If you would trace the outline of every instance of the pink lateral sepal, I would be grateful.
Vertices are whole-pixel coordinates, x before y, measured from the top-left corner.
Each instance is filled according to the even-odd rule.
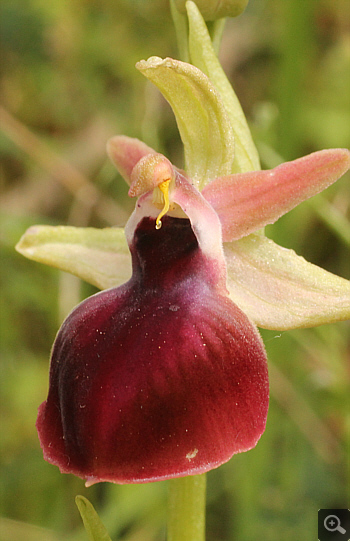
[[[221,221],[223,234],[223,241],[228,242],[239,239],[267,225],[273,223],[281,216],[289,211],[303,201],[322,191],[333,183],[350,168],[350,152],[346,149],[332,149],[316,152],[299,159],[285,163],[271,170],[250,172],[218,178],[205,186],[202,193],[219,215]]]

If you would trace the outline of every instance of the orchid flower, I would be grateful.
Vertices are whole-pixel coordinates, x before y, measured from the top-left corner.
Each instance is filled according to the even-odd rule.
[[[350,311],[350,283],[309,263],[292,251],[279,247],[260,231],[302,201],[329,186],[350,167],[350,152],[342,149],[324,150],[267,171],[230,172],[235,169],[232,128],[220,95],[205,75],[195,67],[179,61],[153,57],[138,64],[138,68],[159,87],[173,108],[185,146],[186,172],[172,165],[168,159],[139,140],[118,135],[108,142],[108,155],[130,187],[129,196],[138,197],[135,209],[125,227],[125,241],[123,228],[91,229],[33,227],[24,236],[16,249],[28,257],[69,271],[106,290],[91,296],[75,308],[62,325],[52,349],[49,395],[39,410],[37,426],[45,458],[66,473],[73,473],[85,479],[88,485],[101,481],[123,483],[151,481],[205,472],[229,460],[233,454],[253,448],[264,431],[268,408],[268,375],[265,350],[256,326],[277,330],[311,326],[348,318]]]

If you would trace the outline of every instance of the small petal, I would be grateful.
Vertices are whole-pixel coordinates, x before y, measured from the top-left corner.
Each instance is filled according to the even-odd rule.
[[[231,173],[234,156],[234,140],[232,128],[220,96],[208,78],[199,70],[192,65],[169,58],[163,59],[156,57],[152,57],[146,61],[139,61],[136,66],[148,79],[156,85],[170,104],[174,112],[184,146],[186,167],[186,171],[200,190],[210,179]]]
[[[310,327],[342,320],[350,319],[350,282],[307,262],[293,251],[281,247],[262,235],[252,235],[248,237],[232,243],[224,243],[224,250],[227,262],[228,280],[228,287],[232,300],[260,327],[277,330],[286,330],[296,328]]]
[[[33,226],[27,230],[20,240],[16,247],[17,251],[29,259],[52,266],[75,275],[100,289],[104,289],[122,284],[130,278],[131,272],[130,252],[126,241],[123,229],[113,228],[98,229],[92,228],[79,228],[68,226]]]
[[[259,334],[245,315],[225,296],[218,293],[210,277],[212,266],[202,254],[188,220],[165,217],[163,227],[157,232],[154,219],[144,218],[136,231],[132,248],[134,268],[133,279],[123,286],[99,293],[82,302],[64,322],[53,346],[48,400],[40,407],[37,426],[45,458],[66,473],[73,473],[88,480],[89,485],[100,480],[121,483],[144,482],[204,472],[225,462],[235,453],[247,450],[255,446],[265,427],[268,404],[268,378],[265,351]]]
[[[131,174],[132,170],[141,158],[149,154],[155,154],[156,152],[141,141],[135,138],[131,138],[126,136],[114,136],[107,142],[107,152],[112,162],[126,182],[130,185],[131,183]]]
[[[221,97],[232,126],[235,143],[235,152],[233,165],[230,173],[238,173],[260,169],[260,164],[259,157],[248,126],[244,113],[237,97],[221,66],[213,48],[212,42],[207,27],[197,6],[194,2],[188,1],[186,4],[188,14],[189,26],[189,43],[191,59],[192,63],[208,76],[218,91]]]
[[[267,225],[273,223],[281,216],[303,201],[317,194],[332,184],[350,168],[350,152],[346,149],[331,149],[317,152],[291,162],[287,162],[271,170],[263,171],[258,171],[215,179],[204,188],[202,193],[219,215],[222,225],[224,242],[232,241],[243,237]]]

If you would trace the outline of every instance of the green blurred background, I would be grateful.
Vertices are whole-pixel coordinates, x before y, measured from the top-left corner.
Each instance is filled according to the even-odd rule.
[[[135,61],[152,55],[178,57],[167,0],[2,0],[1,11],[1,180],[1,451],[1,502],[0,541],[86,541],[74,500],[76,493],[86,495],[98,510],[114,541],[164,541],[166,482],[129,486],[102,484],[86,489],[82,480],[61,473],[43,460],[35,429],[37,407],[47,396],[49,351],[60,322],[80,299],[94,292],[93,288],[68,275],[26,260],[14,251],[14,244],[31,224],[122,225],[133,207],[126,194],[127,188],[105,156],[105,142],[117,132],[140,138],[182,166],[182,149],[172,112],[158,93],[134,68]],[[348,507],[346,496],[348,446],[346,424],[349,387],[349,324],[343,323],[290,332],[262,332],[270,359],[271,401],[267,429],[255,450],[234,457],[229,463],[208,474],[207,541],[291,540],[309,541],[317,538],[317,509]],[[322,148],[350,146],[350,5],[348,0],[251,0],[247,11],[237,19],[227,21],[221,52],[221,60],[247,115],[265,168]],[[325,192],[305,203],[266,229],[270,237],[333,273],[349,278],[349,175]]]

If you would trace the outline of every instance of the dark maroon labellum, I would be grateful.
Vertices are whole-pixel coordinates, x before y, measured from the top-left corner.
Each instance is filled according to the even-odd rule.
[[[188,220],[164,217],[161,230],[156,230],[154,219],[144,218],[137,227],[131,249],[133,261],[133,276],[129,282],[120,287],[101,292],[82,302],[68,317],[59,331],[52,351],[49,396],[40,407],[37,426],[45,458],[58,466],[62,472],[73,473],[91,482],[108,481],[119,483],[142,482],[204,472],[225,462],[235,453],[253,448],[264,430],[268,405],[268,377],[264,347],[256,329],[241,310],[217,290],[210,262],[203,255]]]

